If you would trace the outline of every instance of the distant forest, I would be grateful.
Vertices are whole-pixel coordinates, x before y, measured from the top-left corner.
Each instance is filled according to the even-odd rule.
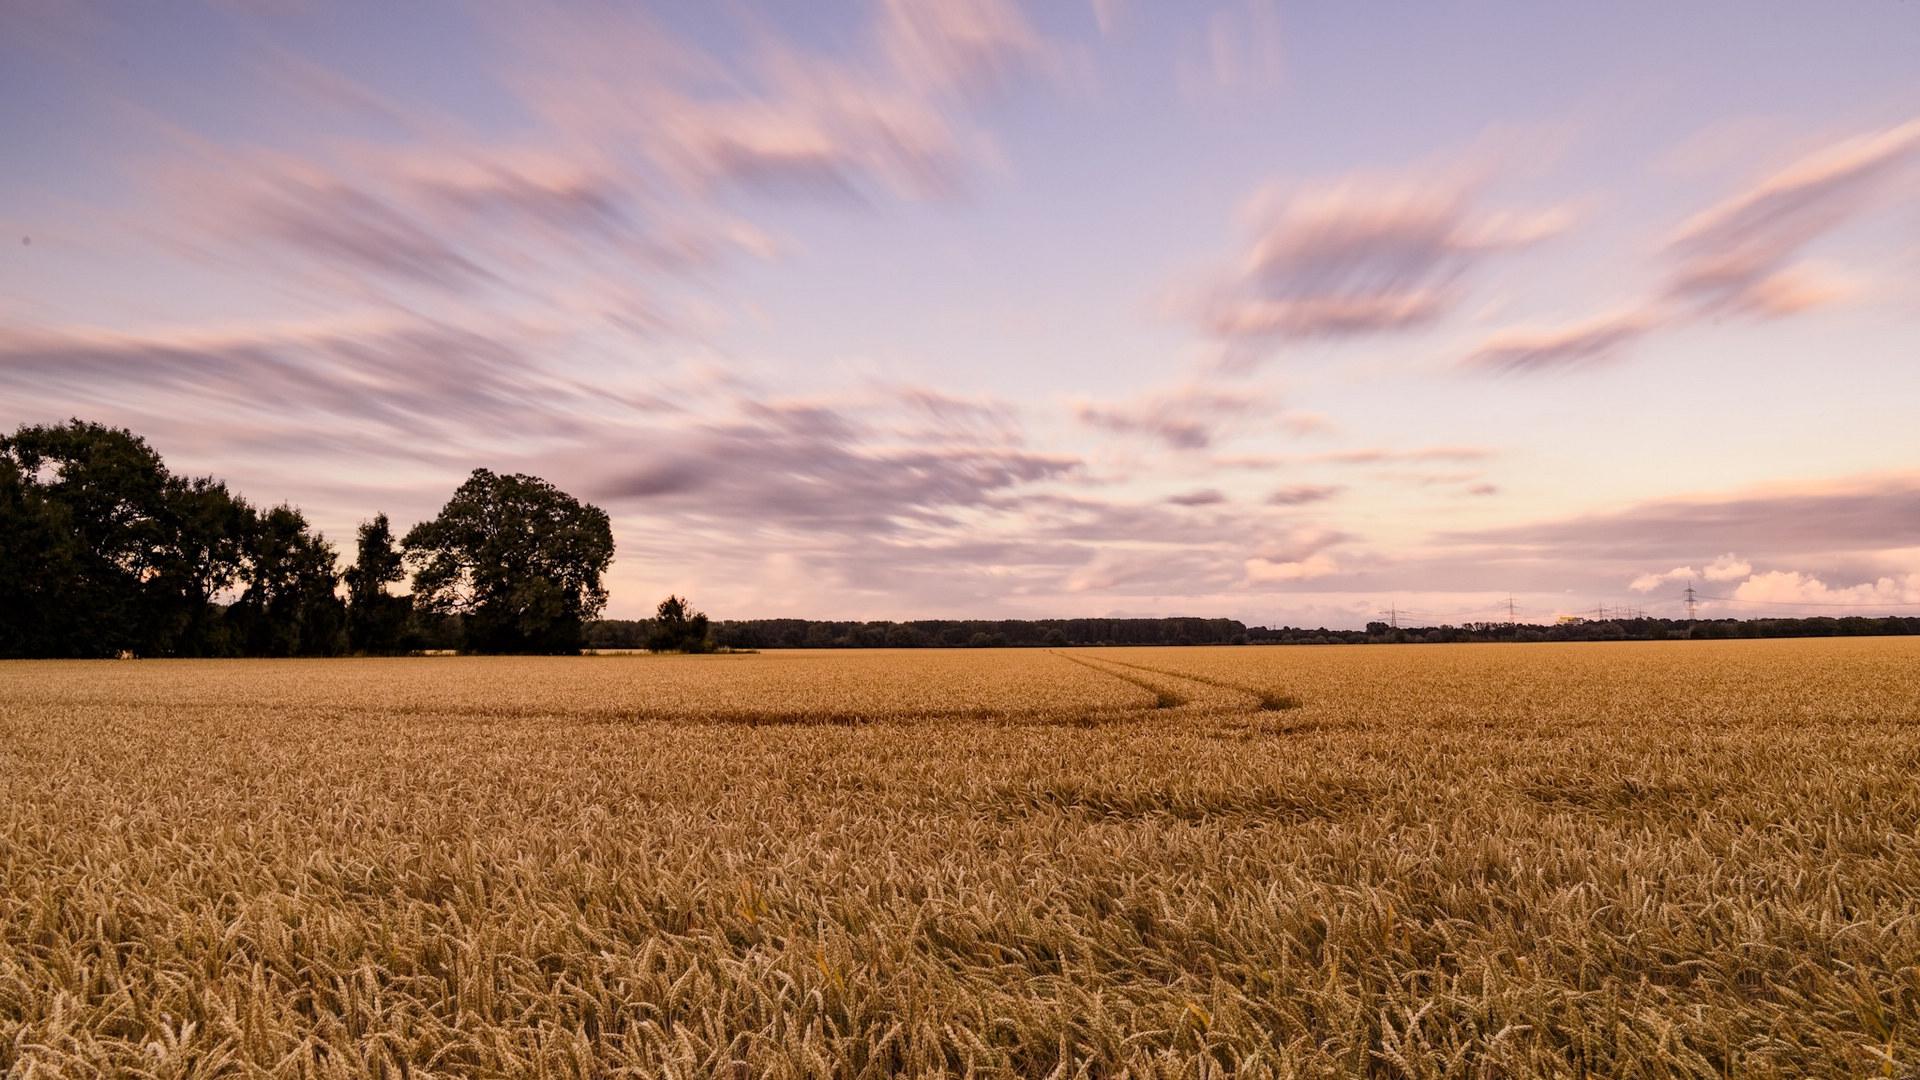
[[[602,579],[615,551],[608,515],[536,477],[476,469],[433,518],[396,537],[384,513],[359,525],[353,561],[342,569],[338,549],[293,506],[256,507],[215,478],[176,476],[144,440],[128,431],[76,420],[61,426],[24,426],[0,440],[0,657],[381,655],[445,649],[487,653],[573,653],[585,648],[697,652],[715,649],[1283,644],[1488,641],[1549,641],[1920,634],[1920,618],[1813,618],[1687,621],[1640,618],[1536,626],[1493,623],[1417,628],[1371,623],[1364,631],[1252,627],[1235,620],[1188,618],[851,622],[786,619],[711,621],[680,596],[668,596],[651,620],[599,620],[608,596]]]
[[[1397,627],[1372,622],[1363,630],[1251,626],[1229,619],[1173,618],[1020,620],[823,621],[794,619],[722,620],[711,624],[712,644],[731,649],[1029,647],[1136,645],[1273,645],[1658,640],[1902,635],[1920,634],[1920,617],[1847,618],[1792,618],[1680,620],[1649,618],[1559,623],[1548,625],[1485,623],[1428,627]],[[599,620],[586,627],[587,646],[602,649],[642,648],[653,623],[649,620]]]

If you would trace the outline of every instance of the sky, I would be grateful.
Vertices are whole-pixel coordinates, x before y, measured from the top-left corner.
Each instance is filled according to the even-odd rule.
[[[671,590],[722,619],[1229,615],[1252,623],[1356,627],[1391,609],[1406,623],[1538,618],[1631,607],[1677,617],[1691,583],[1706,615],[1920,613],[1920,3],[1324,4],[872,0],[847,4],[385,4],[283,0],[111,5],[13,0],[0,20],[0,426],[94,419],[143,434],[178,473],[218,475],[257,504],[296,504],[350,557],[355,525],[381,511],[400,529],[431,516],[472,468],[534,473],[610,512],[617,542],[608,615],[638,617]]]

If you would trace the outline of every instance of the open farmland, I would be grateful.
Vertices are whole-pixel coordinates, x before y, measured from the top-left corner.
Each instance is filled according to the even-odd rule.
[[[0,664],[0,1071],[9,1076],[881,1076],[899,1073],[1098,1075],[1915,1075],[1920,1040],[1920,641],[1866,640],[1511,646],[795,653],[729,656]]]

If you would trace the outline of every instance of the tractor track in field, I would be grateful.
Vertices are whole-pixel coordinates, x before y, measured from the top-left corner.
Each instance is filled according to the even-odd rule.
[[[1187,680],[1251,696],[1256,700],[1260,711],[1282,711],[1301,707],[1303,703],[1298,697],[1247,686],[1208,676],[1175,671],[1109,658],[1102,658],[1103,662],[1163,676]]]
[[[1137,686],[1154,695],[1153,710],[1160,710],[1174,708],[1187,704],[1190,699],[1150,680],[1113,669],[1078,656],[1056,652],[1052,654],[1092,670]]]
[[[1105,657],[1093,658],[1055,651],[1055,655],[1145,689],[1155,696],[1154,710],[1173,708],[1193,703],[1193,695],[1178,689],[1177,682],[1198,684],[1253,699],[1254,707],[1251,711],[1281,711],[1300,707],[1302,703],[1297,697],[1246,686],[1208,676],[1176,671]],[[1171,687],[1158,680],[1174,680],[1176,685]]]

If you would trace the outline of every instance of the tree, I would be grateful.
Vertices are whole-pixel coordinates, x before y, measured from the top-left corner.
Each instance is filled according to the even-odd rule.
[[[245,589],[228,613],[244,652],[269,656],[324,655],[338,652],[343,642],[345,610],[335,591],[340,579],[335,551],[322,534],[311,531],[302,513],[284,504],[257,516],[245,539],[245,564],[239,575]]]
[[[85,643],[77,627],[79,613],[64,600],[78,577],[80,552],[74,539],[65,507],[47,497],[38,484],[31,483],[12,459],[0,454],[0,613],[0,657],[62,656],[75,654],[75,647]]]
[[[387,585],[404,580],[405,574],[403,556],[396,547],[388,518],[384,513],[359,526],[356,562],[342,575],[348,591],[347,608],[347,635],[349,648],[357,653],[384,654],[399,651],[411,609],[411,598],[389,595]]]
[[[461,615],[467,648],[484,652],[575,652],[581,647],[585,622],[599,613],[607,597],[601,578],[614,556],[609,517],[597,507],[582,503],[539,478],[522,474],[502,475],[477,468],[433,520],[416,525],[403,540],[407,561],[415,565],[414,594],[416,606],[430,613]]]
[[[155,551],[153,575],[146,583],[149,622],[145,636],[151,651],[182,655],[212,655],[228,651],[228,643],[222,639],[215,601],[234,584],[244,564],[247,540],[257,518],[252,508],[221,483],[210,478],[182,479],[168,476],[164,484],[161,516],[162,530]]]
[[[648,638],[648,649],[657,652],[674,651],[690,653],[706,652],[711,648],[708,615],[692,609],[689,601],[676,595],[670,595],[659,604]]]
[[[156,652],[154,600],[170,580],[154,586],[165,531],[167,474],[157,453],[130,432],[76,419],[60,426],[24,426],[0,442],[0,456],[8,460],[10,484],[17,486],[17,512],[30,518],[30,529],[57,528],[64,536],[53,564],[42,569],[59,575],[26,586],[42,636],[33,651],[43,655],[110,656],[122,651]]]

